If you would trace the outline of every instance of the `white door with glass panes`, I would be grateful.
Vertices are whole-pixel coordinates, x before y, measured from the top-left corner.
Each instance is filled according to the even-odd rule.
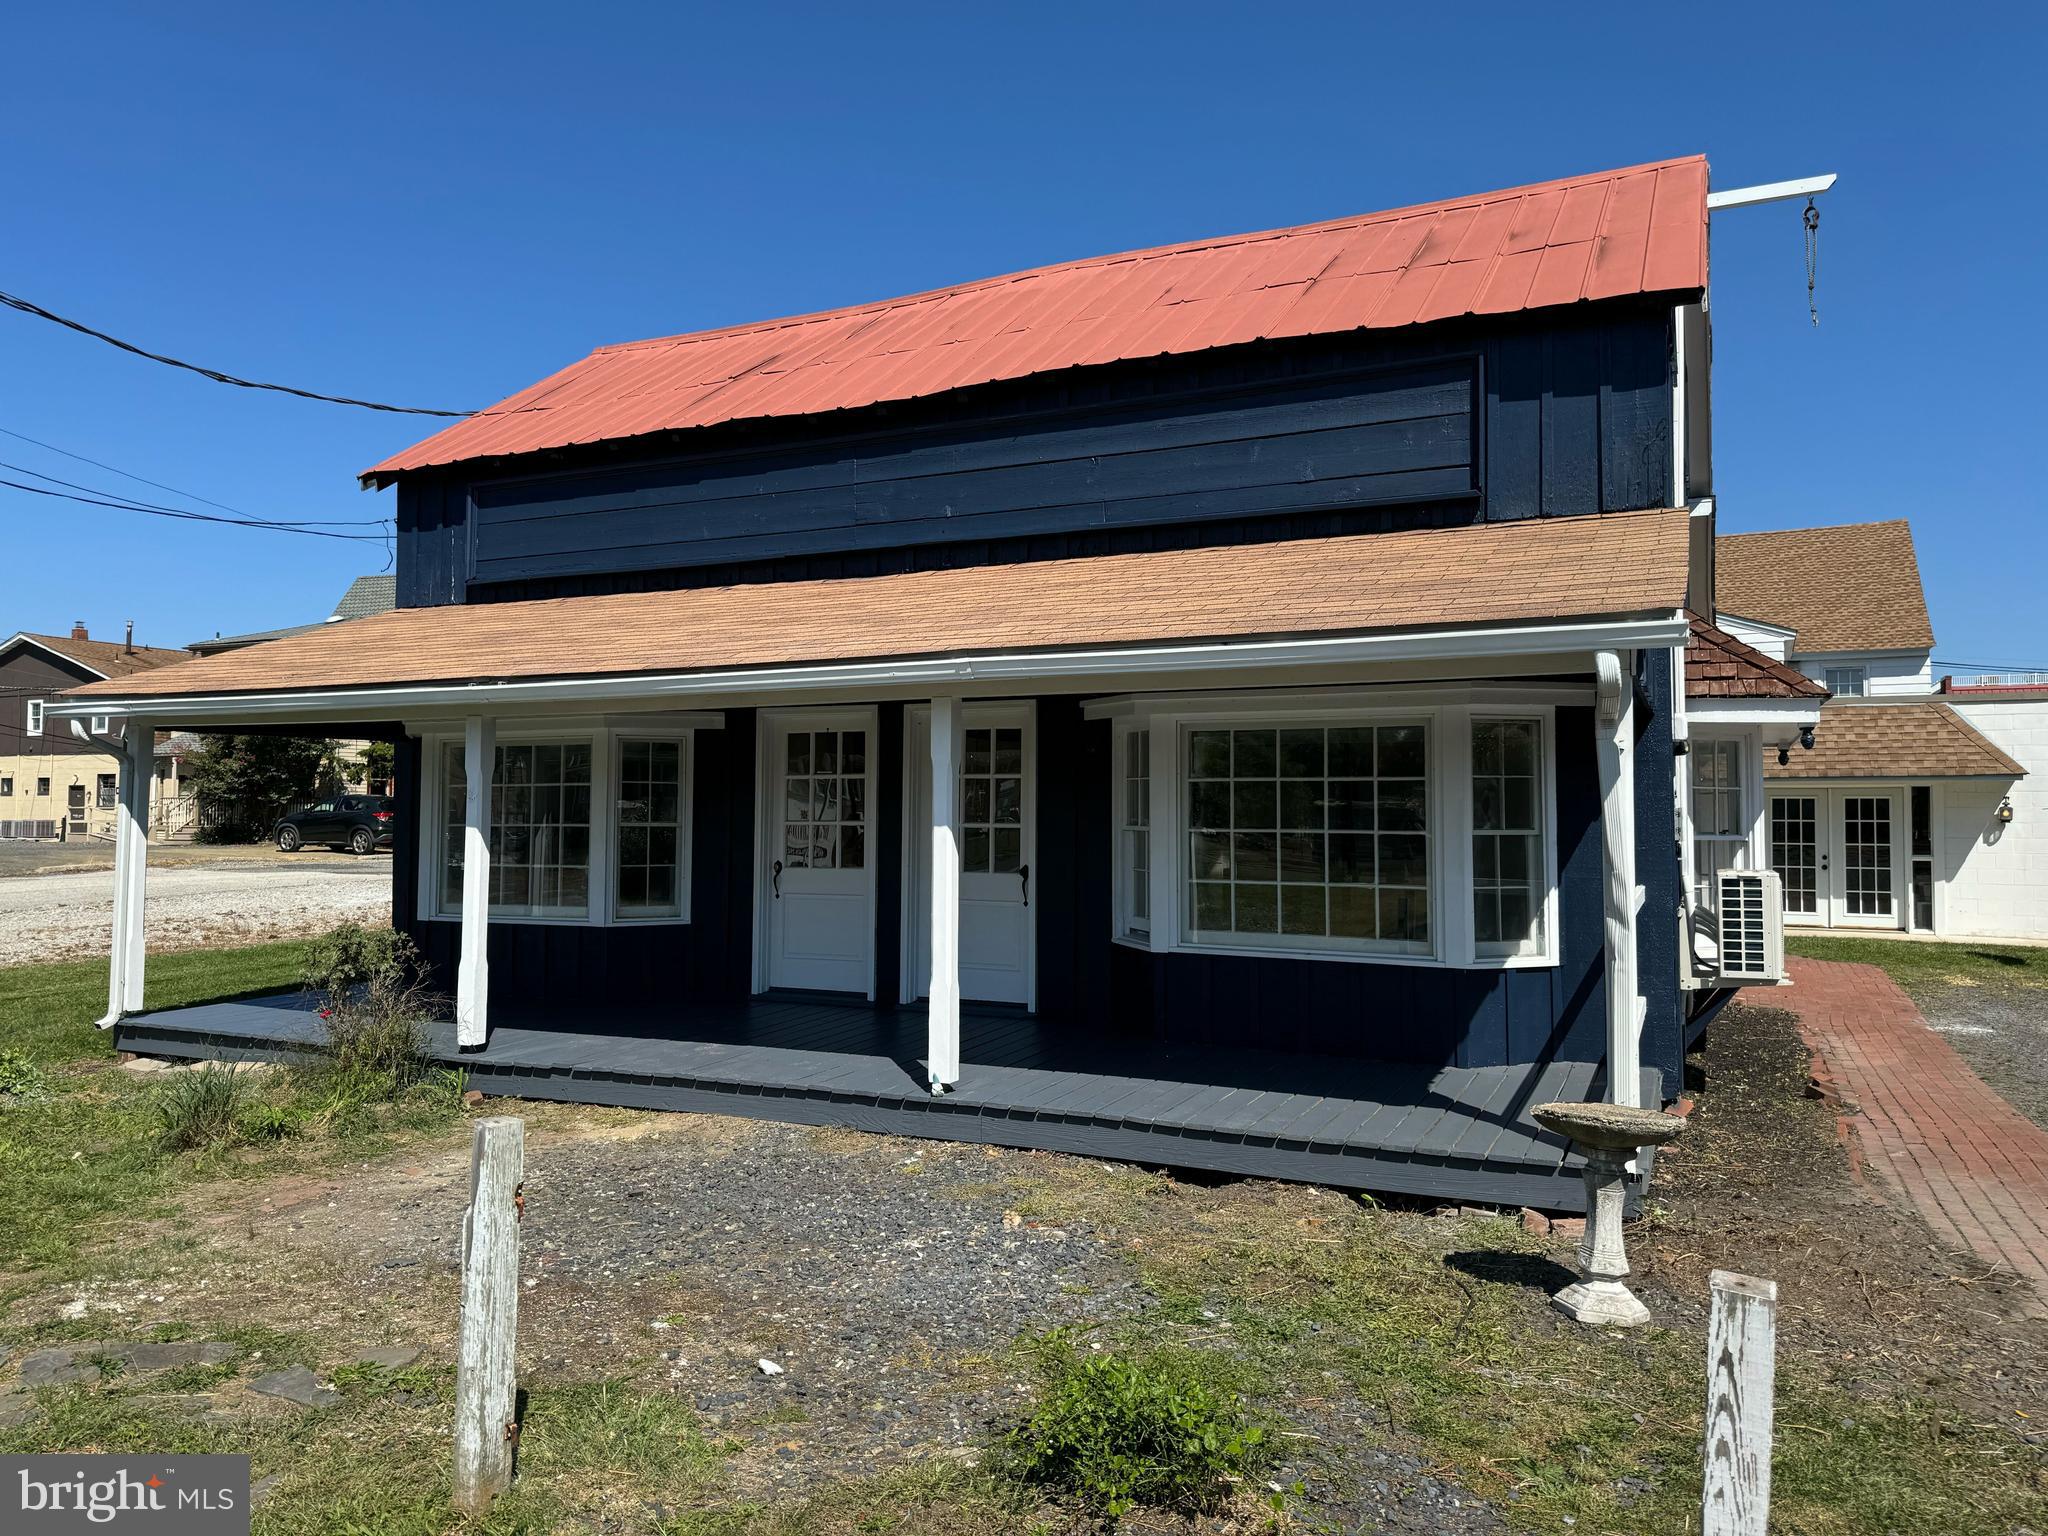
[[[762,878],[767,890],[767,984],[772,987],[868,994],[872,988],[873,897],[871,833],[873,716],[864,711],[771,718],[767,734],[767,833]]]
[[[964,710],[960,761],[961,857],[959,955],[961,997],[972,1000],[1021,1004],[1031,1003],[1032,935],[1033,744],[1029,706],[968,706]],[[927,996],[930,973],[931,762],[928,708],[906,711],[906,761],[913,769],[909,828],[914,855],[906,899],[906,997]]]
[[[1854,789],[1772,794],[1770,804],[1770,864],[1781,876],[1787,921],[1834,927],[1892,929],[1905,927],[1901,872],[1906,831],[1901,818],[1903,796],[1891,789]]]

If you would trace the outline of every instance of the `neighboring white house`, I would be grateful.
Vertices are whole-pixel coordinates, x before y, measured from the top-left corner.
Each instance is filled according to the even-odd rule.
[[[1779,871],[1790,923],[1847,930],[1920,932],[1961,937],[2048,937],[2048,792],[2028,786],[2027,767],[2048,757],[2048,689],[1938,692],[1932,670],[1933,637],[1908,523],[1895,521],[1722,536],[1715,541],[1716,626],[1762,654],[1799,672],[1834,695],[1820,712],[1813,749],[1765,750],[1738,814],[1748,833],[1742,855]],[[1714,786],[1694,778],[1695,825],[1719,809]]]

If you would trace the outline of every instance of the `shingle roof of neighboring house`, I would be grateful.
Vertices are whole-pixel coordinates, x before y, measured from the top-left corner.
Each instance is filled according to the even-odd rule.
[[[1908,521],[1890,521],[1719,536],[1715,546],[1715,606],[1720,614],[1759,621],[1794,631],[1793,653],[1930,649],[1934,641]]]
[[[1687,567],[1687,513],[1659,510],[848,578],[673,591],[402,609],[188,664],[130,687],[96,683],[82,693],[167,695],[754,668],[825,662],[1295,636],[1676,613],[1683,605]]]
[[[321,628],[322,624],[363,617],[387,611],[395,606],[396,578],[394,573],[355,577],[327,620],[264,631],[213,637],[192,643],[190,650],[202,656],[269,642]]]
[[[366,479],[439,465],[758,418],[818,414],[1061,370],[1281,338],[1407,326],[1461,316],[1499,314],[1638,294],[1700,291],[1707,284],[1707,162],[1696,156],[1320,223],[1094,257],[869,304],[709,331],[610,346],[363,472]]]
[[[396,576],[394,572],[356,577],[329,617],[334,620],[354,619],[388,611],[396,606]]]
[[[1688,614],[1691,628],[1685,659],[1686,694],[1698,698],[1828,698],[1828,690],[1801,672],[1744,643],[1695,614]]]
[[[120,678],[170,664],[192,660],[192,654],[189,650],[140,646],[126,647],[122,642],[104,641],[22,632],[0,644],[0,651],[17,641],[27,641],[63,656],[105,678]]]
[[[1894,702],[1835,701],[1824,706],[1813,750],[1793,750],[1785,767],[1767,757],[1764,776],[1771,779],[1791,779],[2024,777],[2027,770],[1944,703],[1929,698]]]

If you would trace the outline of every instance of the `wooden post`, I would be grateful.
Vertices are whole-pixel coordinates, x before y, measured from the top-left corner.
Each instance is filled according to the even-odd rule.
[[[1608,1101],[1641,1108],[1640,1045],[1637,1029],[1637,988],[1635,960],[1634,787],[1633,677],[1626,653],[1601,652],[1596,655],[1596,764],[1601,800],[1601,835],[1604,869],[1604,950],[1606,970]]]
[[[934,698],[931,704],[929,739],[931,771],[930,975],[928,989],[928,1073],[934,1095],[957,1082],[960,1072],[960,995],[959,962],[962,706],[952,698]]]
[[[523,1177],[523,1121],[516,1117],[489,1117],[476,1122],[472,1156],[472,1200],[463,1225],[462,1292],[455,1412],[454,1495],[458,1508],[481,1513],[511,1482],[516,1441],[516,1334],[518,1287],[520,1196]]]
[[[1717,1270],[1710,1277],[1711,1299],[1701,1536],[1767,1536],[1772,1454],[1776,1289],[1775,1282]]]
[[[124,725],[114,843],[115,866],[108,1009],[97,1026],[110,1029],[128,1014],[142,1011],[144,1001],[146,863],[148,852],[148,829],[154,768],[153,752],[154,730],[146,720],[130,718]]]
[[[465,795],[464,856],[460,942],[456,1003],[457,1040],[460,1048],[483,1047],[488,1041],[488,918],[491,882],[489,837],[492,813],[492,781],[495,764],[495,720],[490,716],[472,715],[465,722]]]

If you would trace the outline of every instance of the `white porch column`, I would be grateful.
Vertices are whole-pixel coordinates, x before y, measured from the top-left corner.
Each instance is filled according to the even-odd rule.
[[[126,1014],[142,1011],[144,1000],[145,943],[144,939],[147,839],[154,766],[153,753],[154,730],[148,721],[131,719],[126,722],[120,772],[114,846],[115,862],[108,1009],[97,1026],[110,1029]]]
[[[963,727],[960,702],[950,698],[934,698],[930,707],[931,798],[930,951],[932,968],[928,986],[928,1070],[934,1094],[959,1081],[960,1069],[959,919],[960,915],[960,759]]]
[[[1637,907],[1634,855],[1634,688],[1632,670],[1624,653],[1601,652],[1596,655],[1596,759],[1601,802],[1601,836],[1604,870],[1603,899],[1607,996],[1607,1055],[1610,1101],[1639,1107],[1641,1097],[1635,940]]]
[[[465,779],[464,853],[460,948],[456,1002],[458,1046],[479,1048],[488,1042],[488,975],[487,938],[491,878],[489,837],[492,809],[491,786],[495,760],[495,718],[472,714],[465,721]]]

